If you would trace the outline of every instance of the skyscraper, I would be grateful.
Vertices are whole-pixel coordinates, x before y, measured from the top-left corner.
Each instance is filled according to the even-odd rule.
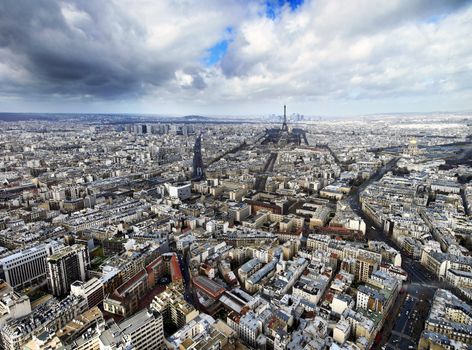
[[[200,180],[204,178],[205,177],[204,172],[203,161],[201,151],[201,133],[196,139],[194,147],[193,168],[193,174],[192,179],[195,180]]]
[[[76,281],[85,281],[87,274],[87,268],[89,264],[89,257],[87,247],[79,244],[65,247],[58,252],[52,255],[47,258],[47,276],[49,288],[55,296],[59,296],[67,294],[70,290],[72,283]]]

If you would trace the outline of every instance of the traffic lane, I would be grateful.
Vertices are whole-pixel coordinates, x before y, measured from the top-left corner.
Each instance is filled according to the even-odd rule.
[[[415,342],[409,339],[405,338],[401,338],[401,339],[398,345],[399,349],[409,349],[410,347],[415,345]]]
[[[392,335],[389,341],[389,345],[395,348],[397,347],[402,337],[396,334],[392,334]]]
[[[355,189],[353,193],[348,197],[348,200],[359,195],[360,191],[361,192],[367,187],[374,182],[379,181],[386,173],[394,168],[400,158],[399,157],[395,157],[376,171],[372,176]]]
[[[430,282],[434,282],[434,280],[429,278],[425,276],[423,272],[420,272],[418,268],[413,265],[415,264],[402,264],[404,269],[408,274],[409,278],[409,280],[413,283],[417,282],[418,283],[427,284]]]
[[[404,265],[404,269],[412,275],[420,282],[436,282],[436,280],[432,275],[425,272],[423,266],[419,265],[421,264],[417,262],[407,262],[401,265]],[[410,278],[413,282],[415,282],[414,280]]]
[[[382,229],[375,227],[375,223],[360,209],[359,195],[354,195],[348,199],[348,201],[354,211],[363,219],[366,224],[366,237],[370,240],[375,240],[382,241],[401,252],[402,260],[407,263],[402,264],[405,271],[413,276],[412,281],[416,282],[425,283],[435,282],[438,280],[432,274],[417,261],[410,258],[404,252],[389,236],[384,233]]]
[[[407,323],[409,316],[413,309],[415,304],[415,301],[410,297],[408,295],[399,314],[397,314],[397,320],[394,327],[394,331],[401,333],[403,333],[404,328]]]
[[[418,295],[407,295],[409,299],[405,306],[409,309],[407,313],[408,317],[405,326],[403,330],[403,334],[409,337],[415,341],[419,340],[422,330],[423,332],[424,323],[428,315],[430,306],[430,301],[429,297],[433,297],[431,291],[428,293],[421,293]]]
[[[369,240],[375,240],[382,241],[386,243],[399,251],[402,257],[402,266],[407,273],[409,274],[411,281],[416,282],[425,283],[436,282],[437,280],[421,263],[408,257],[402,249],[389,237],[380,229],[372,228],[374,223],[369,219],[362,216],[367,225],[366,235]]]
[[[184,295],[184,299],[191,304],[195,306],[197,305],[195,301],[195,297],[192,292],[189,269],[188,268],[188,256],[183,256],[179,254],[178,255],[179,263],[184,279],[184,284],[185,290]]]
[[[416,283],[413,284],[407,287],[407,289],[409,293],[417,298],[419,302],[429,304],[431,304],[431,300],[432,300],[437,289],[436,287],[428,285],[423,285]]]
[[[429,304],[428,295],[424,293],[417,294],[418,289],[414,289],[413,293],[408,292],[401,310],[396,315],[396,321],[392,330],[392,334],[386,345],[386,348],[399,349],[407,349],[415,346],[419,341],[429,309]],[[411,286],[408,286],[407,290],[411,291]]]
[[[409,337],[412,337],[413,335],[413,326],[414,326],[413,322],[415,322],[414,318],[409,317],[405,326],[404,331],[403,329],[403,334]]]
[[[381,331],[381,337],[380,341],[371,348],[371,350],[376,350],[383,349],[388,343],[392,334],[393,328],[398,319],[397,315],[401,313],[402,308],[406,298],[406,294],[399,294],[396,299],[395,302],[387,316]]]

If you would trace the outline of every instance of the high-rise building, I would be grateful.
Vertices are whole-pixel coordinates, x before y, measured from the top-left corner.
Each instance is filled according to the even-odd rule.
[[[356,260],[355,271],[355,273],[357,280],[362,281],[367,281],[373,272],[377,270],[379,265],[377,261],[374,259],[368,257],[362,256],[358,256]]]
[[[196,139],[194,147],[193,168],[193,176],[192,176],[194,180],[200,180],[204,178],[205,177],[204,172],[203,161],[201,151],[201,133]]]
[[[87,274],[87,268],[89,264],[89,257],[87,247],[79,244],[65,247],[47,258],[47,274],[48,284],[50,289],[54,295],[59,296],[66,294],[70,291],[72,283],[76,281],[85,281]]]
[[[60,244],[56,242],[46,244],[41,244],[28,249],[23,250],[3,258],[0,261],[0,265],[6,282],[15,289],[21,289],[44,281],[46,274],[46,260],[47,256],[52,254],[59,248]]]

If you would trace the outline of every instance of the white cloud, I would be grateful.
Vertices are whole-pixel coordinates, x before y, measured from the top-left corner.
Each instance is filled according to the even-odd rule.
[[[437,94],[451,101],[450,108],[461,109],[467,107],[472,99],[472,40],[472,7],[459,1],[411,0],[374,1],[370,0],[337,1],[329,0],[308,0],[293,12],[288,6],[281,8],[275,21],[264,17],[264,1],[224,0],[170,0],[154,1],[116,0],[111,2],[63,1],[57,9],[51,1],[49,17],[40,11],[10,5],[11,14],[23,20],[10,21],[0,14],[0,32],[19,33],[20,41],[11,42],[0,34],[0,94],[38,95],[42,98],[59,94],[61,99],[87,95],[106,104],[107,99],[124,99],[147,112],[156,112],[153,101],[179,112],[223,113],[229,107],[232,115],[252,110],[260,112],[270,104],[288,101],[307,113],[316,113],[320,105],[332,104],[326,111],[330,113],[334,106],[342,106],[341,111],[369,111],[369,101],[384,101],[383,108],[397,107],[400,98],[406,109],[436,108]],[[221,62],[209,67],[203,62],[208,49],[228,36],[227,28],[232,28],[230,47]],[[31,28],[22,23],[36,23]]]
[[[209,84],[209,94],[215,101],[220,99],[239,100],[275,100],[280,99],[307,100],[329,99],[333,101],[346,99],[393,98],[401,96],[418,95],[432,96],[443,93],[453,93],[464,90],[471,94],[472,74],[470,67],[472,45],[469,36],[472,31],[472,7],[456,10],[435,24],[427,21],[433,13],[427,2],[413,2],[398,1],[386,2],[358,1],[342,2],[318,0],[304,4],[298,11],[283,10],[280,18],[273,22],[263,18],[252,18],[241,24],[238,34],[222,64],[222,70],[216,68]],[[438,11],[447,11],[440,3]]]

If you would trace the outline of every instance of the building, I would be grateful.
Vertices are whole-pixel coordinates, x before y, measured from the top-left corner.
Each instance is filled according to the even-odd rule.
[[[262,333],[262,322],[256,317],[254,313],[250,312],[241,317],[239,321],[239,333],[239,337],[252,347],[257,347],[257,340],[258,336]]]
[[[425,348],[425,343],[435,338],[440,338],[449,343],[456,342],[470,345],[472,342],[472,313],[471,306],[448,291],[443,289],[438,289],[435,294],[427,320],[425,322],[425,330],[420,341],[420,348]],[[464,346],[463,348],[468,348]]]
[[[186,301],[183,294],[183,288],[179,285],[172,285],[165,290],[165,291],[154,297],[151,306],[151,308],[160,312],[163,315],[165,324],[171,324],[179,329],[199,315],[199,311]]]
[[[382,294],[376,289],[370,286],[364,285],[358,286],[357,297],[357,308],[362,308],[364,309],[382,313],[384,309],[386,302],[386,297]]]
[[[19,350],[34,336],[38,336],[48,330],[60,329],[80,314],[87,310],[87,303],[83,298],[70,295],[60,301],[55,298],[50,299],[36,308],[26,317],[8,320],[0,331],[2,343],[2,348],[6,350]]]
[[[104,290],[102,281],[94,277],[89,280],[90,281],[85,282],[78,280],[72,283],[71,288],[71,295],[82,296],[87,300],[88,307],[91,308],[102,303],[104,298]]]
[[[222,322],[221,320],[217,322],[210,316],[206,314],[201,314],[196,318],[188,323],[171,336],[169,337],[166,345],[168,349],[182,349],[195,350],[199,349],[212,350],[218,350],[224,348],[229,341],[229,339],[235,336],[235,331]]]
[[[16,319],[21,318],[31,313],[31,306],[29,298],[25,295],[22,295],[14,291],[12,287],[6,282],[0,279],[0,329],[4,325],[7,320],[12,319]]]
[[[412,139],[405,148],[404,153],[411,156],[416,156],[420,154],[421,153],[417,145],[417,141],[416,139]]]
[[[139,307],[140,301],[145,297],[149,290],[148,281],[148,275],[145,269],[143,269],[118,287],[115,290],[111,295],[104,300],[104,310],[110,313],[126,317],[133,314]]]
[[[16,289],[21,289],[35,284],[39,284],[45,280],[46,276],[46,257],[54,252],[58,249],[59,244],[55,242],[48,244],[41,244],[28,249],[23,250],[3,258],[0,261],[0,265],[3,271],[5,281],[12,287]]]
[[[47,258],[47,274],[48,284],[50,289],[54,295],[59,296],[67,294],[70,291],[72,283],[76,281],[85,281],[87,277],[87,269],[89,265],[89,257],[87,248],[83,245],[75,244],[75,245],[65,247],[56,253],[48,257]]]
[[[51,329],[47,329],[42,332],[32,336],[31,340],[22,347],[26,350],[59,349],[90,350],[98,350],[100,345],[99,340],[97,326],[103,323],[103,316],[98,307],[94,307],[77,316],[58,330]]]
[[[181,284],[183,279],[176,253],[166,253],[156,258],[144,268],[141,269],[132,276],[122,279],[123,283],[115,287],[104,300],[103,305],[105,311],[125,317],[130,316],[138,310],[143,307],[142,300],[151,293],[158,283],[161,278],[167,278],[174,284]]]
[[[249,260],[238,269],[238,276],[242,282],[243,283],[245,283],[248,278],[262,267],[262,263],[258,258],[254,258],[250,260]]]
[[[348,294],[340,293],[335,295],[334,294],[331,304],[331,308],[334,313],[341,315],[346,309],[350,308],[353,309],[354,303],[353,298]]]
[[[180,184],[174,185],[169,185],[168,189],[170,197],[177,198],[181,200],[185,200],[190,198],[191,196],[191,184],[189,183],[184,183]]]
[[[362,281],[367,281],[372,273],[378,269],[381,263],[381,255],[375,253],[369,252],[362,250],[359,251],[367,254],[360,254],[356,257],[355,274],[357,280]]]
[[[112,322],[109,326],[108,329],[101,333],[100,338],[100,349],[107,350],[112,350],[121,349],[160,350],[166,348],[164,342],[163,317],[158,311],[148,309],[144,309],[131,317],[118,324]]]
[[[340,320],[336,325],[333,330],[333,340],[337,343],[341,345],[345,343],[348,339],[350,335],[351,327],[351,326],[348,321],[344,320]]]
[[[464,271],[453,269],[448,269],[446,273],[446,280],[452,285],[457,287],[461,289],[472,289],[472,272]]]
[[[195,276],[192,281],[195,287],[200,291],[204,293],[208,296],[214,299],[219,299],[224,292],[225,292],[225,288],[220,285],[214,281],[204,276]]]
[[[201,133],[196,139],[194,147],[193,166],[193,173],[192,178],[195,180],[200,180],[204,178],[205,176],[204,172],[204,168],[201,150]]]

